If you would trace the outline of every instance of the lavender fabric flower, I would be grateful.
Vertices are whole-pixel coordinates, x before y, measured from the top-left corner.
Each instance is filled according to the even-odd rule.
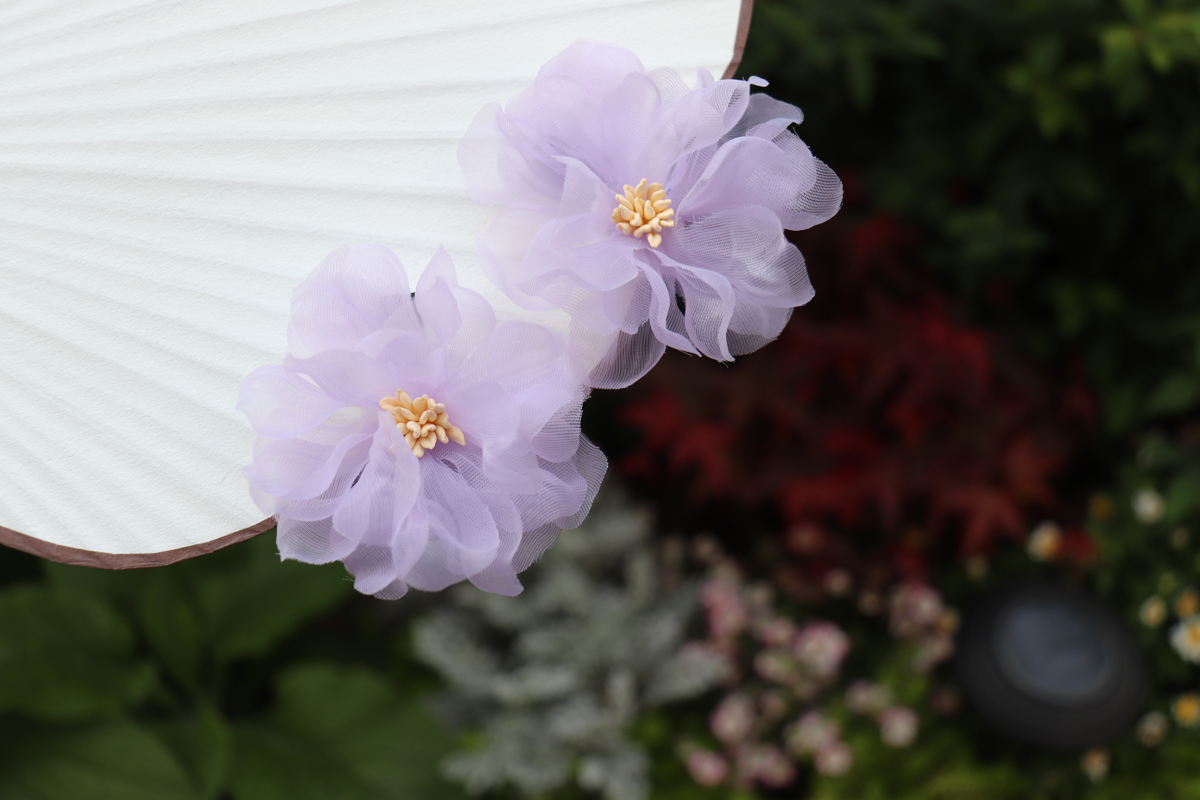
[[[438,590],[465,578],[486,591],[512,595],[521,590],[517,575],[551,545],[561,529],[578,525],[586,514],[606,468],[605,457],[579,432],[581,406],[589,391],[572,375],[561,340],[542,326],[520,321],[498,322],[483,297],[459,286],[449,256],[440,249],[420,278],[412,299],[402,264],[388,248],[370,245],[340,250],[328,257],[294,292],[288,354],[283,364],[260,367],[243,380],[239,405],[258,435],[252,463],[243,470],[258,506],[278,519],[278,545],[282,556],[310,563],[345,562],[360,592],[396,599],[409,589]]]
[[[803,120],[798,108],[750,91],[750,82],[702,77],[697,88],[688,88],[673,70],[646,71],[633,53],[615,46],[579,41],[546,64],[531,87],[503,107],[493,103],[481,110],[459,147],[459,158],[469,190],[478,202],[505,206],[478,244],[486,271],[514,300],[530,308],[564,308],[572,317],[571,343],[592,387],[625,387],[648,371],[668,346],[726,361],[760,347],[778,335],[794,308],[814,296],[802,256],[783,231],[805,229],[832,217],[841,204],[841,182],[788,127]]]

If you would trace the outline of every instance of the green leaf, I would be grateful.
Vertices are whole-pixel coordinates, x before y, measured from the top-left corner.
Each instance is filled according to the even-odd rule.
[[[227,722],[211,704],[201,701],[192,714],[163,723],[156,727],[156,731],[172,749],[191,775],[203,798],[216,798],[222,796],[227,790],[233,759],[233,734]]]
[[[1196,510],[1200,496],[1200,470],[1192,470],[1181,473],[1173,479],[1167,489],[1165,497],[1165,521],[1172,523],[1181,521]]]
[[[158,570],[151,574],[138,598],[136,610],[147,640],[171,676],[187,687],[196,687],[200,666],[202,646],[201,632],[195,609],[179,579],[179,571]]]
[[[119,720],[87,725],[54,726],[6,719],[0,726],[0,800],[197,800],[197,796],[184,771],[161,741],[134,723]]]
[[[138,702],[153,688],[155,680],[151,666],[132,657],[133,635],[127,623],[100,598],[72,593],[56,592],[44,586],[19,586],[0,593],[0,710],[17,710],[42,719],[72,719],[115,712]]]
[[[1136,34],[1132,27],[1125,25],[1109,27],[1101,33],[1100,39],[1105,58],[1104,65],[1109,78],[1114,81],[1136,72],[1140,65],[1140,60]]]
[[[278,704],[266,726],[244,727],[239,732],[232,791],[237,800],[379,800],[426,798],[451,800],[463,794],[439,777],[436,764],[451,750],[452,741],[427,714],[416,697],[401,697],[385,679],[367,670],[305,664],[282,675],[277,688]]]
[[[186,685],[193,685],[206,641],[211,643],[209,656],[219,662],[262,655],[314,618],[330,611],[355,594],[343,568],[337,564],[318,566],[281,561],[271,531],[237,545],[182,563],[131,574],[52,564],[46,566],[47,577],[53,585],[106,598],[135,613],[147,639],[172,676]]]
[[[1153,415],[1178,413],[1195,405],[1200,396],[1200,373],[1190,372],[1170,374],[1160,383],[1147,402],[1147,411]]]
[[[340,564],[314,566],[291,561],[281,562],[272,536],[269,532],[228,550],[223,568],[197,576],[196,589],[216,658],[222,661],[263,655],[278,643],[294,633],[313,618],[330,611],[353,595],[352,586]]]

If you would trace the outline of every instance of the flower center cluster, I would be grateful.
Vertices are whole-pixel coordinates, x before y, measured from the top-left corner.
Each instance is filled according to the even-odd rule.
[[[446,443],[451,440],[460,445],[465,445],[465,438],[462,431],[449,423],[444,404],[437,403],[426,394],[413,400],[405,391],[398,391],[395,398],[387,397],[381,399],[379,404],[382,409],[391,413],[397,425],[404,433],[406,442],[417,457],[421,458],[426,450],[431,450],[437,442]]]
[[[624,185],[624,195],[615,195],[619,205],[613,211],[612,220],[625,235],[632,235],[637,239],[647,234],[647,242],[656,249],[662,241],[661,228],[674,227],[674,210],[670,208],[672,201],[666,198],[666,194],[662,184],[656,183],[647,186],[647,179],[643,178],[636,187]]]

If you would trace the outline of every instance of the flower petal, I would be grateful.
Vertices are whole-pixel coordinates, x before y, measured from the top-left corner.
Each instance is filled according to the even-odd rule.
[[[279,365],[268,365],[256,369],[240,383],[238,409],[247,416],[256,433],[271,438],[288,438],[300,435],[312,429],[344,404],[340,400],[330,397],[304,377]]]
[[[276,541],[281,558],[299,561],[310,564],[324,564],[343,559],[352,552],[357,543],[340,535],[334,528],[331,519],[327,516],[316,520],[302,520],[284,516],[279,519]]]
[[[355,446],[371,438],[373,431],[364,429],[370,421],[362,425],[346,427],[321,426],[303,437],[280,440],[262,438],[255,443],[253,462],[241,471],[253,486],[280,499],[308,499],[323,494],[334,480],[347,456]]]
[[[776,99],[762,93],[755,93],[750,96],[745,112],[727,133],[724,139],[730,139],[749,134],[751,130],[763,123],[779,121],[784,129],[791,124],[799,124],[803,122],[804,116],[801,110],[793,105]]]
[[[680,201],[678,215],[685,219],[697,219],[709,214],[740,207],[761,206],[776,212],[785,230],[802,230],[831,218],[840,207],[842,198],[841,183],[828,167],[813,157],[806,144],[786,129],[773,140],[751,135],[732,140],[722,145],[690,192]]]
[[[368,334],[391,322],[393,327],[403,324],[420,330],[412,307],[407,278],[402,264],[393,252],[381,245],[361,245],[335,251],[298,287],[293,296],[288,334],[289,352],[296,357],[307,357],[328,349],[352,349]]]
[[[647,161],[647,174],[666,176],[673,166],[688,155],[718,143],[746,112],[750,96],[749,86],[745,81],[722,80],[685,94],[674,104],[669,113],[662,116],[651,140],[652,151]],[[659,180],[667,185],[670,194],[670,181]]]
[[[586,376],[586,385],[600,389],[615,389],[627,387],[646,374],[659,360],[665,352],[666,346],[656,335],[648,318],[632,333],[618,331],[615,335],[600,336],[580,326],[573,325],[570,336],[576,372]]]
[[[693,354],[699,354],[685,333],[685,317],[679,308],[676,297],[675,277],[680,277],[676,271],[670,271],[671,285],[667,284],[661,271],[648,266],[642,271],[651,289],[649,320],[656,337],[667,346]],[[655,259],[661,264],[664,259],[657,255]]]
[[[374,407],[380,398],[394,394],[399,387],[395,386],[395,373],[386,362],[372,357],[366,353],[341,350],[328,350],[305,359],[286,357],[283,365],[288,371],[304,376],[312,381],[321,392],[344,405],[351,404]],[[424,344],[424,340],[405,335],[397,331],[388,331],[390,341],[400,338],[401,342],[393,347],[403,348],[405,344],[416,345]],[[374,338],[373,333],[364,339]]]
[[[684,321],[689,340],[704,356],[723,361],[733,360],[728,348],[727,333],[736,302],[736,297],[730,281],[718,272],[698,268],[682,266],[675,271],[682,291],[685,306]]]
[[[795,307],[807,303],[814,294],[803,257],[797,248],[786,239],[782,225],[774,212],[764,207],[746,207],[714,213],[693,224],[679,227],[663,252],[676,262],[719,273],[729,280],[742,303],[751,302],[773,307]]]
[[[405,579],[413,588],[429,591],[437,591],[483,570],[495,559],[500,543],[500,533],[488,504],[482,498],[479,489],[468,484],[457,471],[434,459],[422,465],[424,500],[429,511],[429,537],[424,551]]]
[[[518,392],[554,378],[557,365],[564,349],[558,338],[544,326],[521,321],[509,321],[499,325],[485,343],[476,349],[460,368],[455,378],[457,384],[465,386],[480,382],[494,383],[510,393]]]

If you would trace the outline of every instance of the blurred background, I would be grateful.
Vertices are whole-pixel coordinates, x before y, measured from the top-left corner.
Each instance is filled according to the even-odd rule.
[[[191,563],[118,574],[51,564],[12,550],[0,551],[0,800],[414,800],[468,797],[633,800],[1111,798],[1200,798],[1200,2],[1190,0],[757,0],[741,74],[767,77],[771,94],[805,110],[800,136],[844,178],[847,203],[834,221],[796,236],[818,293],[772,345],[729,366],[671,353],[635,388],[592,396],[584,426],[613,462],[595,513],[524,575],[528,591],[514,599],[486,596],[470,587],[387,602],[356,596],[342,568],[279,564],[270,533]]]

